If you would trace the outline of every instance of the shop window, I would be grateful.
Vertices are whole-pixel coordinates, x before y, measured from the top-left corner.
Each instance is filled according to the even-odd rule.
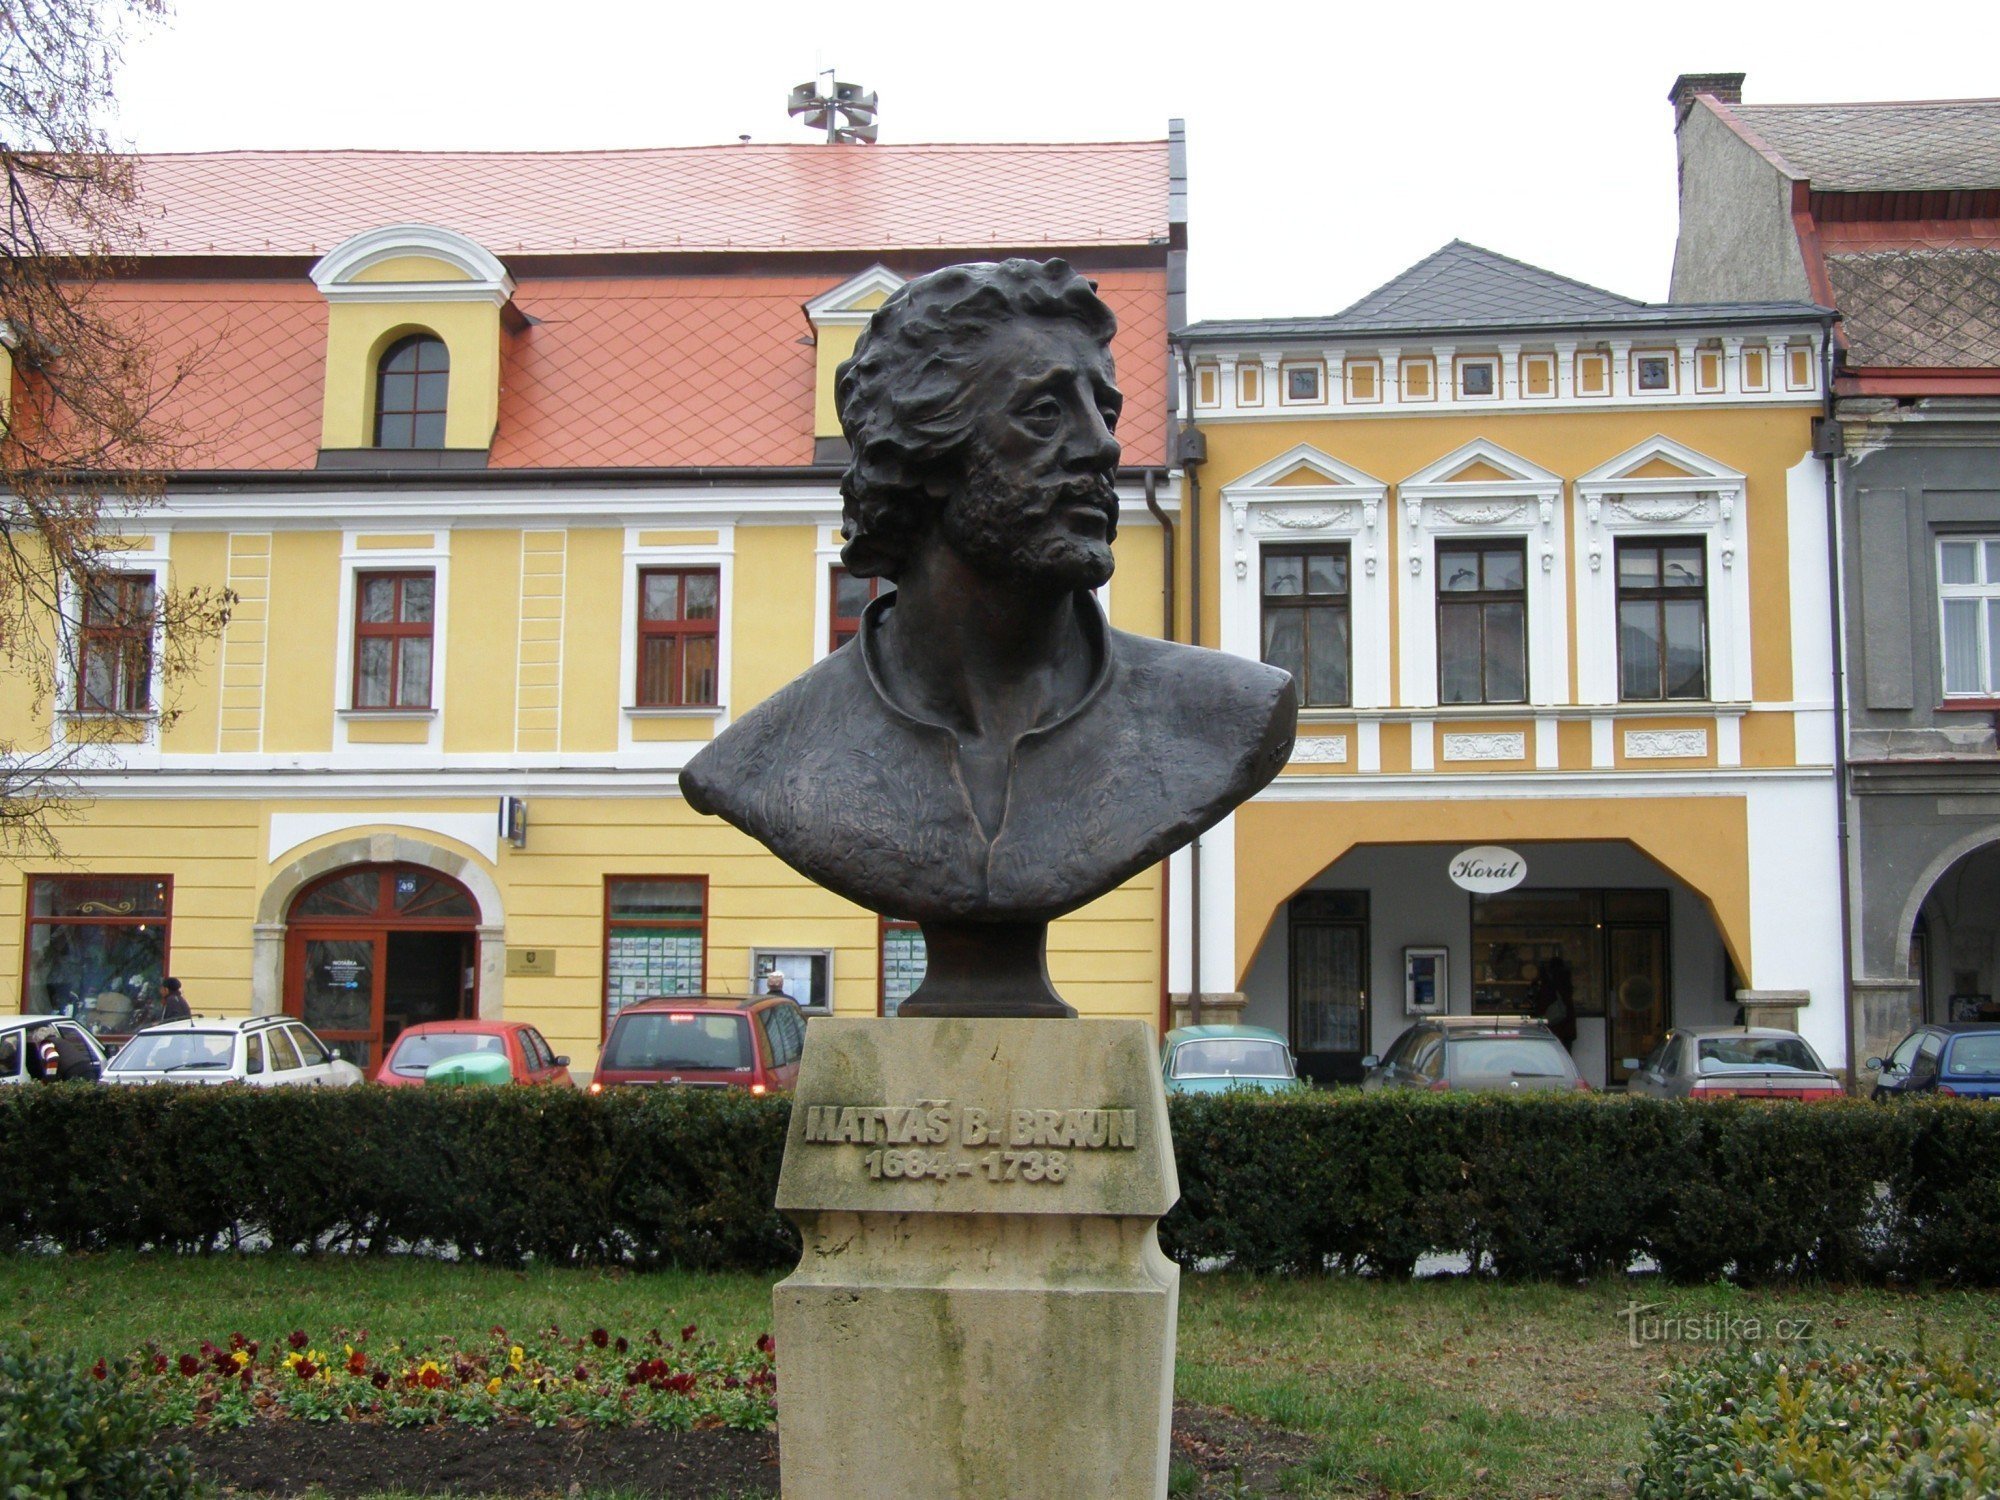
[[[352,707],[365,710],[425,710],[431,706],[434,632],[435,574],[428,571],[364,573],[356,574],[355,650]]]
[[[1527,695],[1526,543],[1522,541],[1439,542],[1437,551],[1439,700],[1444,704],[1525,702]]]
[[[717,706],[720,570],[709,568],[651,568],[641,570],[636,704],[640,707]]]
[[[152,647],[155,618],[155,580],[150,573],[109,573],[88,578],[80,591],[81,621],[75,707],[85,713],[142,714],[151,707]]]
[[[444,447],[450,353],[442,340],[432,335],[413,335],[396,342],[384,353],[377,370],[374,446],[395,449],[440,449]]]
[[[1621,698],[1626,701],[1699,700],[1707,697],[1705,547],[1700,539],[1678,540],[1622,540],[1617,544],[1618,642]]]
[[[1344,707],[1351,703],[1351,624],[1348,547],[1345,543],[1265,548],[1262,553],[1262,659],[1293,674],[1302,707]]]
[[[880,1011],[883,1016],[896,1016],[903,1002],[921,985],[927,970],[927,949],[922,931],[918,923],[886,918],[880,919],[879,934],[881,957]]]
[[[2000,697],[2000,538],[1948,537],[1938,542],[1939,591],[1941,598],[1944,689],[1947,696]]]
[[[27,929],[21,1009],[23,1013],[65,1015],[102,1034],[124,1034],[160,1019],[160,981],[166,973],[171,923],[171,880],[166,876],[30,875],[27,880]]]
[[[698,877],[611,877],[606,880],[604,1031],[627,1005],[650,997],[701,994],[705,987],[705,949],[706,881]]]
[[[831,567],[829,640],[828,650],[836,650],[858,636],[861,625],[861,615],[867,606],[879,593],[883,580],[878,577],[857,577],[839,563]]]

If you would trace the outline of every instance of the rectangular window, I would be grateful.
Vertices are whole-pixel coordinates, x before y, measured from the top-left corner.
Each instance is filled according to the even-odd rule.
[[[1343,707],[1350,704],[1351,619],[1349,580],[1349,549],[1345,543],[1266,548],[1262,552],[1262,659],[1291,673],[1297,686],[1301,707]]]
[[[1400,368],[1402,399],[1409,401],[1430,401],[1434,395],[1433,385],[1434,363],[1429,359],[1409,359],[1402,362]]]
[[[1495,396],[1497,387],[1496,364],[1493,360],[1480,359],[1461,361],[1458,372],[1459,392],[1460,397],[1481,398]]]
[[[356,574],[355,653],[352,705],[355,709],[396,710],[425,710],[431,706],[434,632],[435,574],[427,570],[406,572],[369,572]]]
[[[1674,360],[1672,355],[1665,353],[1643,353],[1634,355],[1635,388],[1644,392],[1671,392],[1674,387]]]
[[[1288,402],[1319,402],[1321,389],[1320,368],[1315,364],[1289,365],[1284,367],[1285,397]]]
[[[1951,536],[1938,542],[1939,591],[1941,598],[1944,689],[1946,696],[2000,697],[2000,537]]]
[[[165,974],[169,948],[172,886],[170,876],[30,875],[27,881],[27,943],[21,1009],[24,1014],[65,1014],[101,1034],[126,1034],[160,1019],[160,981]]]
[[[1706,698],[1706,642],[1705,547],[1699,539],[1676,540],[1621,540],[1617,546],[1618,643],[1621,699],[1631,702]]]
[[[1574,370],[1575,391],[1578,396],[1601,396],[1609,394],[1609,357],[1601,352],[1581,352],[1576,355]]]
[[[705,988],[705,879],[698,877],[607,877],[606,884],[605,949],[603,1027],[607,1034],[614,1018],[630,1003],[651,997],[701,994]]]
[[[1520,369],[1521,390],[1524,396],[1537,398],[1553,396],[1555,390],[1556,361],[1553,355],[1545,354],[1522,355]]]
[[[1769,383],[1767,350],[1746,348],[1741,353],[1741,377],[1742,389],[1747,392],[1762,392],[1767,390]]]
[[[881,977],[880,1009],[883,1016],[894,1017],[902,1004],[921,984],[927,971],[927,950],[923,933],[917,923],[886,918],[880,919]]]
[[[711,568],[651,568],[641,570],[636,704],[641,707],[716,706],[718,701],[719,569]]]
[[[155,618],[155,583],[151,574],[101,574],[88,579],[81,590],[81,633],[75,707],[85,713],[143,713],[149,709],[153,630]]]
[[[830,595],[829,651],[836,650],[858,636],[861,624],[861,616],[867,606],[878,594],[883,581],[878,577],[860,578],[850,573],[843,565],[835,564],[831,567]]]
[[[1437,552],[1439,698],[1441,703],[1518,703],[1527,700],[1526,631],[1526,542],[1515,541],[1439,542]]]
[[[1372,403],[1380,400],[1381,370],[1380,361],[1375,359],[1360,359],[1347,362],[1344,368],[1346,387],[1345,397],[1349,403]]]

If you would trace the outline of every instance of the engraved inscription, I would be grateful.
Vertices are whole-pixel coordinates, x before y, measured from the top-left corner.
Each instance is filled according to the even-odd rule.
[[[949,1100],[919,1100],[912,1104],[809,1105],[804,1110],[803,1139],[806,1144],[867,1146],[860,1160],[869,1180],[948,1180],[981,1176],[992,1182],[1061,1183],[1072,1168],[1069,1152],[1137,1149],[1138,1111],[1119,1108],[1035,1108],[958,1106]]]

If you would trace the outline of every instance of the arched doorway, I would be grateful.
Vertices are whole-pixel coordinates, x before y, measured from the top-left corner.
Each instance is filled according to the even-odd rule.
[[[293,902],[287,919],[285,1011],[300,1017],[337,1052],[366,1070],[379,1063],[383,1047],[408,1026],[477,1014],[477,903],[462,884],[434,869],[401,863],[350,866],[307,885]]]
[[[1912,1022],[2000,1021],[2000,933],[2000,843],[1988,842],[1961,854],[1933,878],[1911,918],[1908,943]]]

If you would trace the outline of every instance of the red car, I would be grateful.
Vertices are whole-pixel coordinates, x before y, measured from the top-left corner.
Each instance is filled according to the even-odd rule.
[[[616,1085],[658,1084],[745,1088],[756,1095],[793,1087],[805,1037],[805,1022],[796,1003],[787,997],[760,998],[692,996],[648,998],[626,1007],[613,1022],[589,1090],[594,1093]]]
[[[394,1086],[423,1084],[427,1068],[445,1058],[470,1053],[496,1054],[506,1056],[514,1083],[572,1086],[567,1056],[555,1054],[535,1026],[520,1022],[473,1020],[425,1023],[407,1028],[396,1036],[374,1078],[377,1083]]]

